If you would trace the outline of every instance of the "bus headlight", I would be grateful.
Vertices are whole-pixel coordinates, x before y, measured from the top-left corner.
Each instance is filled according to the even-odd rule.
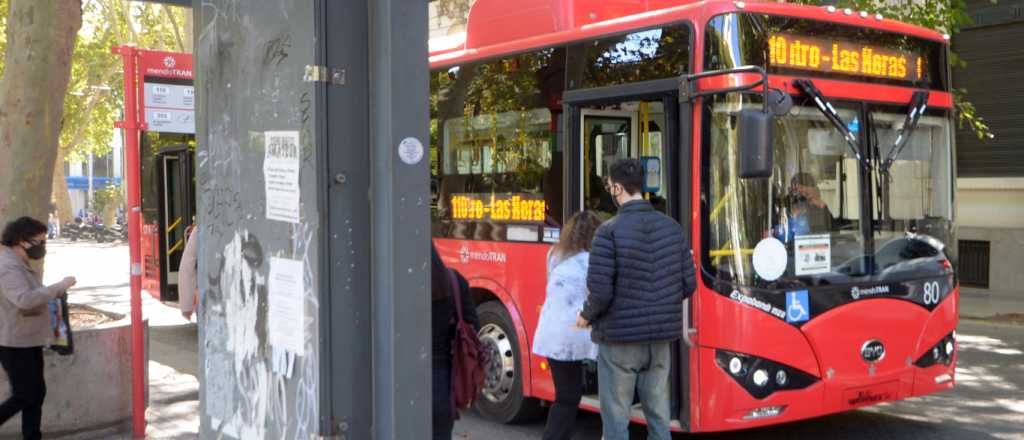
[[[785,386],[788,381],[788,376],[784,368],[777,371],[775,376],[776,380],[776,385],[781,386]]]
[[[732,357],[729,362],[729,372],[735,375],[739,375],[742,373],[743,365],[741,360],[737,357]]]
[[[768,372],[762,369],[757,369],[752,376],[754,384],[760,387],[765,387],[768,383]]]
[[[950,334],[943,338],[929,349],[920,358],[915,361],[914,365],[920,368],[926,368],[938,364],[942,364],[947,366],[951,365],[956,348],[955,332],[951,332]]]
[[[789,366],[765,359],[750,355],[722,350],[716,350],[716,364],[756,399],[762,399],[777,391],[803,389],[819,380],[815,376]]]

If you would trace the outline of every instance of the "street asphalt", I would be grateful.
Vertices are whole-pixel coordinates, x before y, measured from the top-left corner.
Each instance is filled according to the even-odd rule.
[[[1024,327],[975,321],[962,321],[959,327],[960,357],[957,373],[958,386],[948,392],[805,421],[765,428],[722,433],[689,435],[677,434],[674,439],[739,440],[807,439],[851,440],[856,439],[888,440],[903,439],[969,440],[996,439],[1024,439]],[[456,439],[514,440],[541,439],[544,420],[518,425],[503,425],[482,419],[474,413],[467,413],[456,425]],[[595,414],[580,414],[576,439],[599,439],[601,435],[600,417]],[[645,439],[644,427],[634,426],[631,439]]]
[[[948,392],[780,426],[735,432],[693,435],[678,435],[674,438],[715,439],[785,439],[796,438],[836,440],[855,439],[885,440],[894,439],[1024,439],[1024,326],[964,320],[959,328],[960,356],[956,388]],[[147,298],[144,305],[145,314],[150,321],[150,408],[147,412],[148,438],[171,439],[195,439],[198,426],[198,367],[196,326],[182,318],[176,309]],[[121,313],[128,312],[128,268],[127,247],[89,243],[66,244],[52,241],[46,267],[46,280],[57,280],[66,275],[77,275],[79,282],[70,300]],[[472,413],[466,413],[456,426],[454,439],[504,440],[541,438],[544,420],[515,425],[505,425],[485,420]],[[579,416],[577,439],[600,439],[600,416],[584,413]],[[643,427],[634,427],[634,439],[644,439]]]

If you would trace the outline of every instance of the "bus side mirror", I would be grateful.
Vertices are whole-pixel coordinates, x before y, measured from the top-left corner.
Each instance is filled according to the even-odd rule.
[[[738,137],[739,153],[739,173],[741,178],[766,178],[772,176],[773,166],[773,129],[774,125],[773,114],[765,111],[750,109],[743,109],[739,115]]]

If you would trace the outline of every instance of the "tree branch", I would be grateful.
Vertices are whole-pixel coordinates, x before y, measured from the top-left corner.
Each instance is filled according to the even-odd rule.
[[[179,52],[187,52],[181,33],[180,27],[173,13],[168,5],[161,5],[162,10],[167,17],[170,22],[177,42],[179,47]]]

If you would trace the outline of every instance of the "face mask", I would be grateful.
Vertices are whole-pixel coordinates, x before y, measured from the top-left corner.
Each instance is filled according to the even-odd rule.
[[[614,184],[613,184],[608,187],[608,192],[612,200],[612,202],[615,208],[618,209],[621,207],[620,202],[619,202],[617,197],[614,193]]]
[[[46,247],[45,243],[40,243],[26,249],[26,253],[29,258],[33,260],[40,260],[44,258],[46,254]]]

